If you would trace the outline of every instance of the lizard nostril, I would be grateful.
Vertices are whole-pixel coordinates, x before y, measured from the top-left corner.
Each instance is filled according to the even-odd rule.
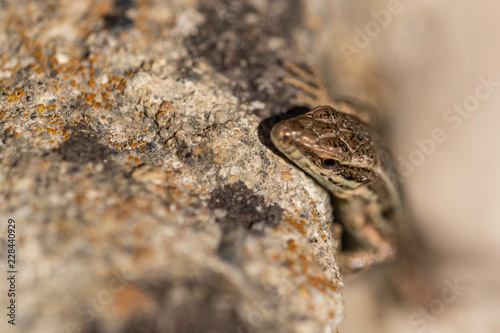
[[[271,138],[274,140],[285,141],[289,139],[292,134],[292,131],[288,128],[290,127],[286,126],[284,122],[280,122],[276,124],[272,127],[271,134]]]

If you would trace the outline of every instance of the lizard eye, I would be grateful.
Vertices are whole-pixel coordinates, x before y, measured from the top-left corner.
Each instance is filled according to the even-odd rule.
[[[336,160],[332,159],[323,159],[322,162],[322,166],[326,169],[331,169],[335,168],[338,164],[338,162]]]

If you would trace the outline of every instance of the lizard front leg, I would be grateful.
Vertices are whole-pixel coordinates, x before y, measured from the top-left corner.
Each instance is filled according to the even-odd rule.
[[[392,238],[387,235],[386,230],[379,230],[373,220],[382,218],[376,208],[357,199],[338,199],[336,206],[338,219],[342,224],[343,232],[347,233],[356,243],[355,250],[341,248],[342,250],[338,255],[339,266],[342,273],[345,274],[361,270],[375,264],[379,264],[388,262],[395,258],[396,250],[396,245]],[[336,221],[336,225],[340,222]],[[348,246],[350,244],[343,244]]]

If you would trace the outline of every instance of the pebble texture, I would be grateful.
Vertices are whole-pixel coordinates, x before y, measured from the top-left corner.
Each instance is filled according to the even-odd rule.
[[[335,244],[331,229],[332,213],[328,193],[288,162],[271,145],[267,134],[274,120],[269,118],[293,107],[294,90],[283,83],[282,59],[297,57],[296,40],[301,20],[299,1],[116,1],[0,1],[0,220],[3,226],[9,217],[17,222],[18,307],[16,328],[1,320],[1,332],[216,332],[335,332],[343,317],[341,283],[335,261]],[[7,248],[6,228],[0,229],[0,248]],[[4,250],[0,254],[2,268],[7,261]],[[9,301],[2,290],[0,305]]]

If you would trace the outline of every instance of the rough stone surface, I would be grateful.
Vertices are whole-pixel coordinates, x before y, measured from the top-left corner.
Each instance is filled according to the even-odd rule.
[[[328,194],[271,148],[267,135],[273,116],[292,108],[294,91],[283,83],[282,59],[300,58],[296,41],[301,31],[300,1],[114,1],[0,1],[0,220],[4,227],[8,218],[16,220],[17,320],[15,329],[24,332],[335,332],[343,317],[341,285],[335,261],[335,242],[330,228],[332,215]],[[5,270],[7,241],[6,226],[0,230],[1,262]],[[14,329],[2,318],[0,329],[4,333]],[[2,308],[9,300],[3,290],[0,297]]]

